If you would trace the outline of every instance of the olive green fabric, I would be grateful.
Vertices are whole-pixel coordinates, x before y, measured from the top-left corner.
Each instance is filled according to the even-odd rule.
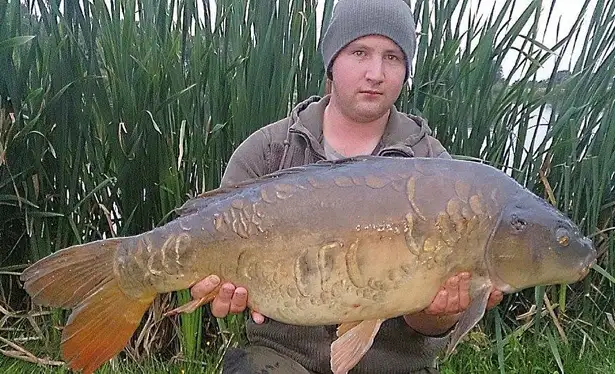
[[[231,157],[225,171],[221,185],[231,184],[258,177],[285,168],[317,162],[326,159],[323,145],[322,124],[325,108],[329,101],[329,96],[322,97],[313,96],[298,104],[287,117],[266,126],[256,131],[240,144]],[[432,132],[424,118],[399,112],[393,105],[384,134],[374,151],[373,155],[411,157],[451,157],[440,142],[431,136]]]

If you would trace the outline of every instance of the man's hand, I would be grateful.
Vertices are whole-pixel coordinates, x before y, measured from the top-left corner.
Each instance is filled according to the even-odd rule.
[[[230,313],[235,314],[243,312],[247,308],[248,291],[243,287],[236,287],[231,283],[224,283],[220,288],[218,293],[213,300],[211,304],[211,309],[212,313],[215,317],[222,318],[226,317]],[[196,283],[191,289],[191,294],[193,299],[197,300],[204,297],[214,291],[219,287],[220,279],[217,275],[211,275]],[[264,323],[265,317],[258,312],[252,311],[251,315],[256,324]]]
[[[439,335],[447,331],[459,320],[461,313],[467,309],[470,303],[470,297],[469,293],[470,283],[470,274],[465,272],[452,277],[448,279],[427,308],[420,312],[413,314],[404,316],[405,320],[411,328],[425,335]],[[494,289],[492,289],[486,309],[491,309],[501,302],[503,298],[502,292]]]
[[[424,310],[425,314],[440,316],[450,315],[460,313],[466,310],[470,303],[470,298],[469,291],[471,274],[464,272],[452,277],[448,279],[435,297],[430,306]],[[500,303],[503,298],[502,292],[492,288],[487,306],[487,310],[491,309]]]

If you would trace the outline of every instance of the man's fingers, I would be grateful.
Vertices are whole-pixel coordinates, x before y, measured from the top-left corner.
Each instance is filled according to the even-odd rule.
[[[459,308],[459,277],[455,276],[446,281],[446,288],[448,292],[448,297],[447,304],[445,307],[445,311],[448,313],[457,313]]]
[[[264,323],[265,319],[265,317],[261,314],[257,312],[253,311],[251,313],[252,318],[256,324],[260,324]]]
[[[459,307],[461,311],[467,309],[470,303],[470,296],[469,292],[471,275],[468,273],[463,273],[460,275],[459,292]]]
[[[446,281],[445,287],[449,293],[450,294],[458,292],[459,286],[459,277],[457,276],[453,276]]]
[[[208,294],[215,290],[215,288],[219,285],[220,281],[219,277],[215,275],[211,275],[196,283],[191,289],[191,296],[195,299],[199,299],[204,297]]]
[[[446,308],[447,315],[448,314],[454,314],[459,312],[460,311],[459,306],[459,293],[454,293],[449,296],[448,300],[448,304]]]
[[[491,309],[493,308],[500,303],[503,299],[503,293],[498,290],[494,290],[490,295],[487,305],[487,309]]]
[[[440,290],[434,299],[431,304],[425,311],[425,313],[430,314],[435,314],[433,315],[441,314],[446,309],[448,298],[448,290]]]
[[[231,283],[227,283],[222,286],[218,295],[213,301],[211,305],[211,309],[212,313],[215,317],[222,318],[226,317],[228,315],[230,308],[231,300],[235,290],[235,286]]]
[[[230,312],[235,314],[240,313],[246,308],[247,302],[247,290],[243,287],[239,287],[234,290],[231,301],[230,306]]]

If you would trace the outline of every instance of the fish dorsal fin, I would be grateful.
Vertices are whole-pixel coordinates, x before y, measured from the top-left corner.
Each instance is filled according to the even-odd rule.
[[[230,194],[240,189],[259,185],[275,179],[302,173],[317,172],[351,164],[362,162],[377,158],[381,158],[381,156],[357,156],[355,157],[347,158],[336,160],[324,160],[311,164],[283,169],[258,177],[249,179],[235,184],[223,186],[200,194],[188,200],[180,207],[175,209],[175,213],[180,216],[185,216],[191,214],[212,204],[224,199]]]
[[[449,344],[446,353],[446,357],[448,358],[459,342],[481,319],[484,315],[491,291],[492,284],[489,282],[485,282],[481,284],[475,283],[476,287],[471,287],[471,302],[467,309],[463,313],[455,328],[451,334]]]
[[[210,205],[225,199],[231,194],[239,189],[254,186],[256,186],[282,176],[296,174],[304,170],[304,167],[297,167],[299,168],[286,169],[262,176],[246,180],[235,184],[222,186],[202,193],[188,200],[180,207],[175,209],[176,215],[183,216],[191,214]]]
[[[331,357],[330,362],[331,368],[334,374],[345,374],[356,365],[369,349],[372,345],[375,337],[385,319],[378,319],[374,320],[366,320],[359,323],[349,323],[340,325],[342,329],[338,329],[338,334],[343,334],[331,344]],[[346,329],[354,324],[356,326]]]

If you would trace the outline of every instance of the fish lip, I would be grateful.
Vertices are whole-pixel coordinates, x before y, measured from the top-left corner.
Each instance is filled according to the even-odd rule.
[[[589,253],[584,261],[581,269],[579,273],[579,281],[584,279],[587,276],[594,265],[597,264],[597,252],[594,250]]]
[[[581,265],[581,269],[579,273],[579,281],[585,278],[589,273],[591,269],[597,262],[597,258],[598,256],[597,251],[593,245],[593,243],[590,239],[585,237],[581,241],[588,246],[589,252],[583,261]]]

